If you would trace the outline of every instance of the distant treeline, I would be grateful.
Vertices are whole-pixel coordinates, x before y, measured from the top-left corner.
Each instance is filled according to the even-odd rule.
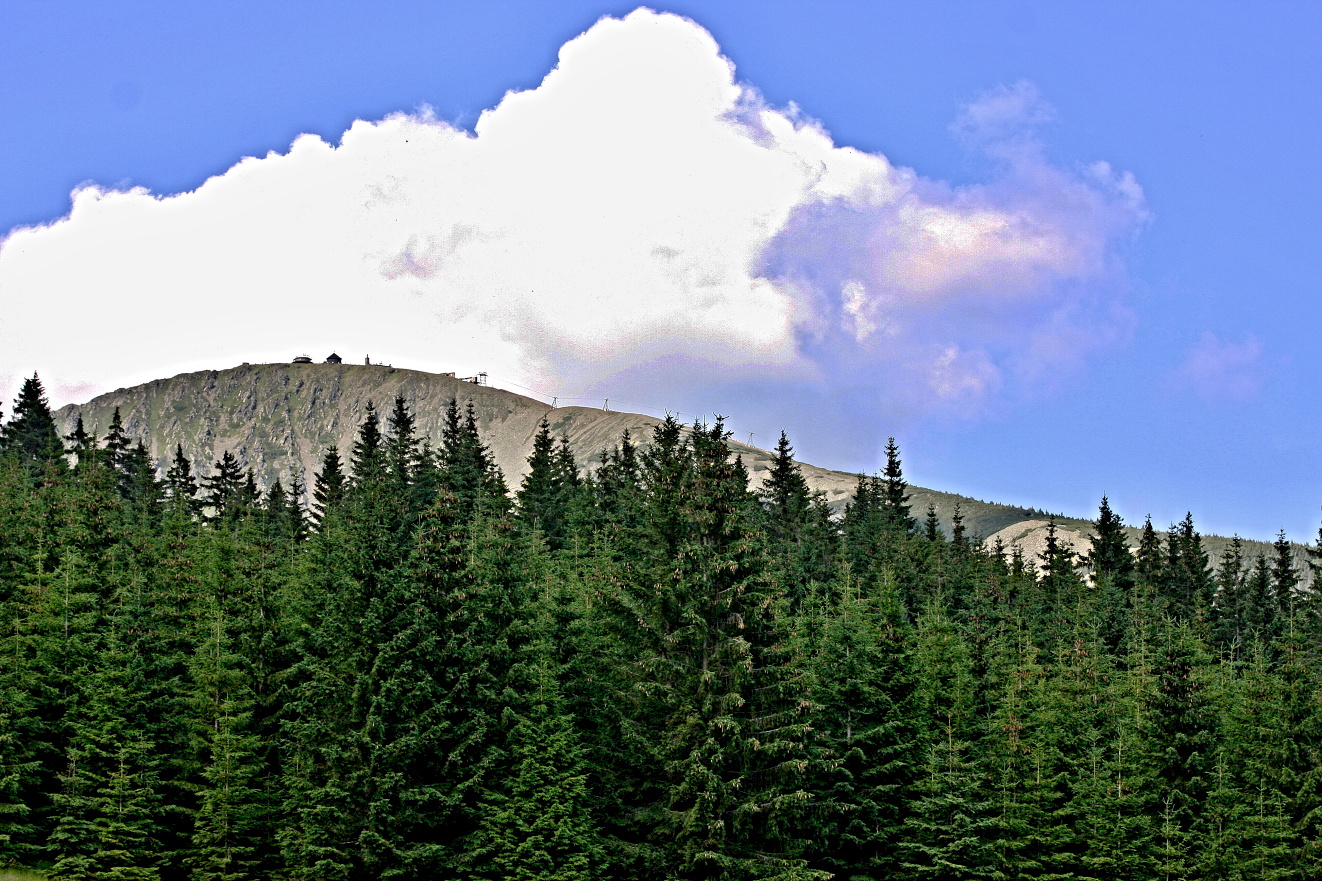
[[[1282,538],[1273,557],[1248,559],[1235,542],[1213,567],[1190,518],[1162,538],[1147,524],[1136,552],[1103,499],[1091,554],[1080,560],[1052,537],[1037,561],[971,539],[957,514],[947,536],[932,513],[912,512],[895,443],[883,473],[862,477],[842,517],[808,489],[783,435],[767,478],[755,493],[721,423],[685,427],[668,418],[642,446],[625,434],[590,475],[543,422],[522,485],[511,495],[480,436],[473,412],[451,402],[441,438],[420,438],[402,398],[383,419],[369,407],[351,451],[327,450],[306,510],[298,483],[260,488],[229,452],[199,476],[181,448],[164,476],[116,418],[105,438],[59,434],[35,375],[0,431],[0,863],[39,868],[66,879],[648,879],[1297,879],[1322,876],[1322,617]]]

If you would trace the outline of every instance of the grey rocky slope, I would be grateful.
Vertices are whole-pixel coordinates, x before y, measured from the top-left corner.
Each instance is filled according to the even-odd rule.
[[[280,477],[287,486],[295,473],[309,484],[327,447],[334,443],[347,457],[369,401],[385,416],[397,395],[403,395],[415,413],[419,435],[438,443],[448,401],[473,405],[483,435],[512,489],[519,485],[539,422],[545,417],[556,435],[567,437],[581,463],[592,468],[627,429],[636,442],[645,443],[660,420],[646,415],[580,407],[554,407],[523,395],[427,372],[374,365],[276,363],[185,374],[103,394],[84,404],[62,407],[55,416],[66,434],[81,413],[87,432],[103,436],[117,406],[128,434],[145,442],[162,474],[180,444],[196,470],[206,473],[225,450],[233,453],[264,487]],[[1043,512],[986,502],[914,486],[911,499],[915,513],[921,515],[931,504],[947,531],[957,502],[971,534],[989,536],[1044,517]],[[841,510],[856,486],[857,475],[803,464],[808,485],[823,492],[834,508]],[[759,485],[772,459],[767,451],[744,444],[731,444],[750,470],[752,482]],[[1091,525],[1085,520],[1058,517],[1056,522],[1083,544]],[[1018,528],[1026,539],[1033,531]],[[1208,549],[1220,552],[1219,542]]]

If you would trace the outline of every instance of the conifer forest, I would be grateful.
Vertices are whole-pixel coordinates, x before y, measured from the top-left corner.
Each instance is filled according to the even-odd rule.
[[[1054,540],[1033,560],[910,508],[898,448],[891,442],[884,471],[862,478],[843,513],[810,492],[783,434],[768,478],[753,488],[721,422],[686,426],[668,418],[649,438],[623,436],[590,473],[543,422],[520,487],[509,487],[491,459],[471,410],[451,402],[441,437],[420,438],[406,402],[364,413],[352,449],[326,449],[319,473],[261,487],[231,452],[196,472],[182,447],[163,475],[117,418],[102,437],[79,428],[61,438],[36,376],[25,383],[0,432],[0,863],[60,878],[345,881],[364,879],[711,879],[966,881],[973,879],[1320,879],[1322,871],[1322,610],[1283,536],[1269,557],[1235,544],[1210,560],[1192,518],[1131,545],[1121,520],[1102,499],[1092,551],[1080,559]]]

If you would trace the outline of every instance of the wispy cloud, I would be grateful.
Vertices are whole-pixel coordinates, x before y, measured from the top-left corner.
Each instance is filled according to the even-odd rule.
[[[1,370],[121,384],[175,368],[208,367],[234,360],[280,359],[305,349],[364,353],[425,368],[476,370],[567,393],[617,386],[659,398],[686,384],[848,387],[880,417],[898,412],[975,414],[1009,388],[1032,385],[1120,336],[1126,321],[1115,247],[1145,220],[1142,191],[1132,177],[1104,165],[1065,169],[1046,160],[1035,130],[1054,113],[1028,83],[995,90],[964,107],[954,127],[967,146],[994,159],[993,178],[975,186],[952,187],[870,153],[836,145],[825,128],[796,109],[770,107],[734,70],[708,32],[686,18],[640,10],[620,20],[607,18],[562,48],[558,66],[534,89],[509,94],[466,132],[424,112],[353,124],[336,146],[304,135],[285,153],[245,159],[192,192],[168,196],[87,186],[74,194],[70,215],[46,226],[16,230],[0,245],[0,286],[8,306],[0,332]]]
[[[1189,349],[1184,360],[1169,378],[1176,389],[1193,391],[1205,400],[1245,403],[1255,400],[1259,395],[1267,376],[1267,368],[1264,362],[1262,344],[1254,334],[1247,334],[1240,343],[1224,340],[1207,330]]]

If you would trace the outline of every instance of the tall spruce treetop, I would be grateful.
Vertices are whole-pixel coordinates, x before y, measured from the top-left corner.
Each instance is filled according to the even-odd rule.
[[[127,500],[134,502],[141,512],[155,512],[162,497],[161,493],[162,487],[156,476],[155,465],[145,444],[140,440],[125,454],[121,486],[121,492]]]
[[[389,430],[382,447],[385,467],[393,499],[397,528],[410,531],[430,505],[436,489],[436,478],[433,454],[418,436],[414,415],[402,395],[397,395],[390,415],[387,420]]]
[[[640,487],[640,465],[637,448],[632,441],[630,433],[626,430],[623,434],[619,445],[613,449],[603,451],[601,465],[593,476],[595,488],[598,514],[603,520],[617,524],[624,520],[638,498]]]
[[[1076,567],[1075,552],[1067,545],[1059,541],[1054,518],[1048,524],[1045,547],[1040,556],[1042,572],[1040,582],[1043,604],[1042,612],[1047,616],[1070,614],[1081,583]]]
[[[1095,526],[1096,536],[1086,561],[1096,577],[1109,576],[1120,590],[1127,592],[1133,586],[1135,575],[1135,562],[1126,539],[1123,520],[1110,509],[1108,497],[1103,496]]]
[[[969,545],[969,539],[967,535],[967,530],[964,524],[964,517],[959,501],[955,502],[952,515],[951,544],[957,548],[962,549],[968,549]]]
[[[1179,618],[1206,620],[1215,590],[1208,557],[1202,545],[1201,537],[1195,529],[1191,513],[1187,513],[1185,518],[1178,524],[1173,524],[1167,536],[1167,552],[1161,580],[1161,592],[1170,611]]]
[[[354,484],[360,484],[376,478],[384,466],[382,451],[382,438],[379,421],[374,404],[370,400],[366,405],[364,419],[351,452],[352,480]]]
[[[1145,595],[1154,595],[1164,568],[1160,542],[1149,515],[1145,520],[1136,555],[1136,566],[1135,570],[1136,582],[1144,588]]]
[[[65,450],[58,432],[42,385],[36,373],[25,381],[15,402],[11,418],[0,431],[0,448],[15,454],[31,468],[39,468],[45,463],[62,463]]]
[[[317,522],[324,519],[328,511],[336,507],[343,499],[346,480],[343,470],[343,464],[336,445],[330,445],[323,458],[321,470],[314,476],[313,508]]]
[[[908,485],[903,476],[899,451],[895,440],[892,436],[888,441],[886,448],[887,463],[883,472],[883,509],[888,527],[893,532],[908,535],[913,534],[917,528],[917,524],[911,514],[911,508],[908,502]]]
[[[550,548],[556,551],[564,547],[569,520],[569,513],[579,486],[579,473],[566,439],[557,445],[552,438],[548,421],[543,419],[534,438],[533,450],[528,458],[529,469],[518,494],[518,520],[528,527],[541,530]]]
[[[96,449],[95,439],[86,431],[83,419],[80,412],[76,417],[74,428],[64,439],[68,444],[65,451],[76,456],[78,464],[85,464]]]
[[[209,519],[214,522],[221,520],[227,514],[237,514],[242,500],[244,484],[244,474],[237,460],[231,452],[226,450],[215,464],[213,474],[203,479],[204,503],[212,512]]]
[[[123,459],[131,445],[131,441],[124,429],[119,407],[117,405],[113,411],[111,421],[106,435],[103,444],[107,459],[107,464],[116,469],[122,467]]]
[[[544,417],[540,422],[533,443],[533,447],[528,459],[529,470],[523,479],[518,495],[519,515],[521,520],[540,528],[542,523],[551,519],[556,499],[555,448],[548,421]]]
[[[197,508],[196,498],[198,487],[193,475],[191,462],[183,453],[181,444],[177,444],[175,456],[166,474],[166,485],[172,509],[180,512],[195,513]]]
[[[923,525],[923,536],[926,541],[933,543],[939,542],[943,539],[936,507],[934,503],[929,503],[926,509],[925,517]]]
[[[1299,582],[1299,576],[1294,564],[1291,544],[1286,537],[1284,530],[1280,530],[1273,546],[1272,584],[1277,607],[1287,620],[1292,616],[1295,606],[1296,593]]]
[[[466,404],[462,417],[456,400],[452,398],[446,412],[444,432],[440,454],[441,484],[454,494],[466,515],[480,510],[500,514],[507,513],[509,506],[503,475],[480,436],[475,409],[471,401]]]
[[[782,430],[774,455],[772,465],[758,494],[763,507],[767,514],[772,535],[782,539],[791,539],[796,536],[807,518],[811,505],[811,494],[800,468],[793,458],[793,451],[786,434]]]
[[[1243,586],[1246,574],[1242,540],[1236,535],[1224,549],[1216,574],[1217,590],[1213,609],[1217,639],[1222,648],[1229,648],[1238,644],[1242,629]]]
[[[654,836],[668,852],[673,876],[690,878],[815,877],[797,857],[807,796],[802,787],[808,729],[803,713],[808,703],[806,687],[783,645],[777,619],[779,604],[766,575],[767,561],[756,532],[757,502],[747,490],[747,472],[736,458],[732,462],[723,423],[694,426],[687,443],[672,418],[656,428],[653,444],[646,453],[650,517],[654,609],[643,655],[661,734],[657,749],[664,770]]]
[[[384,442],[386,465],[397,487],[405,490],[413,484],[421,461],[419,440],[416,435],[415,420],[402,395],[397,395],[388,421],[389,433]]]

